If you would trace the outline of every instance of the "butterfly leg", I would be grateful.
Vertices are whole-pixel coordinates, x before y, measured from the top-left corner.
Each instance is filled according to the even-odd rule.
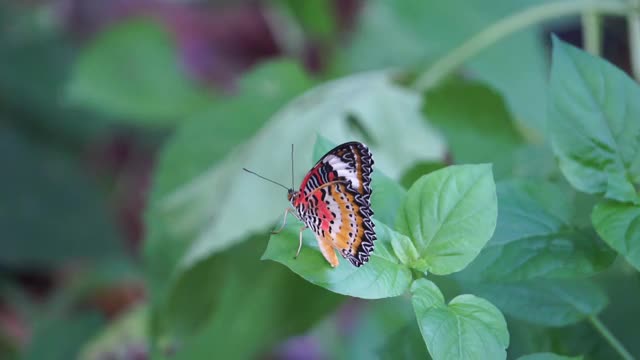
[[[282,231],[286,224],[287,216],[288,212],[292,209],[288,207],[287,208],[284,213],[283,222],[282,226],[277,230],[270,232],[274,235],[279,233]]]
[[[299,233],[299,244],[298,249],[294,258],[295,260],[298,257],[301,250],[302,244],[303,235],[303,231],[308,227],[306,226],[302,226]]]

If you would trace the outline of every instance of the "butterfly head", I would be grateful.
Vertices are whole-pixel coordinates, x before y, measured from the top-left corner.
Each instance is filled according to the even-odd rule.
[[[293,189],[288,189],[288,193],[287,197],[290,203],[294,205],[294,207],[296,203],[300,194],[300,192]]]

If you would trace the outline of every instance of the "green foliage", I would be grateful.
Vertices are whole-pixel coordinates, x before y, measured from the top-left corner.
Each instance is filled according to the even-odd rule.
[[[440,275],[450,274],[461,270],[476,257],[484,245],[491,237],[495,228],[497,213],[497,202],[491,166],[486,165],[473,165],[453,166],[438,170],[422,177],[409,190],[397,222],[399,231],[412,238],[418,258],[412,260],[412,266],[421,271],[427,271]]]
[[[640,150],[640,124],[637,120],[640,115],[640,86],[621,71],[610,64],[562,42],[554,37],[553,46],[553,58],[550,79],[550,101],[548,125],[550,130],[554,151],[560,163],[560,167],[569,182],[578,190],[594,194],[603,194],[607,198],[624,202],[640,202],[634,184],[640,184],[640,157],[636,155]]]
[[[448,147],[454,162],[468,164],[492,162],[495,178],[502,178],[510,174],[513,153],[523,141],[514,123],[499,94],[484,85],[459,81],[450,81],[426,94],[424,107],[426,116],[431,123],[443,132],[448,141]]]
[[[95,184],[83,176],[80,166],[77,161],[67,154],[31,141],[18,133],[8,128],[0,128],[0,166],[7,170],[0,179],[0,196],[3,200],[0,204],[0,225],[4,232],[0,239],[0,265],[16,269],[32,267],[52,267],[73,259],[104,259],[114,258],[122,254],[122,248],[118,234],[113,223],[101,203],[102,199]]]
[[[376,249],[366,266],[359,268],[354,267],[346,260],[340,257],[340,265],[335,269],[330,267],[319,251],[317,241],[309,229],[303,233],[303,245],[299,258],[294,258],[298,245],[299,224],[287,226],[279,235],[272,235],[263,258],[280,262],[313,283],[338,293],[362,298],[371,299],[399,296],[407,291],[412,279],[410,269],[398,259],[393,252],[392,242],[402,236],[387,228],[381,223],[376,223]]]
[[[507,282],[485,283],[470,287],[472,291],[490,300],[508,315],[536,324],[548,326],[564,326],[576,323],[589,316],[596,315],[607,305],[607,298],[604,292],[592,282],[587,280],[571,279],[573,280],[533,280],[513,283]]]
[[[564,356],[552,353],[534,353],[536,354],[531,354],[519,357],[518,360],[582,360],[583,358],[582,356],[572,357],[568,356]]]
[[[636,205],[620,203],[613,201],[605,201],[596,205],[593,210],[592,218],[594,226],[599,235],[614,249],[625,257],[629,263],[640,271],[640,207]]]
[[[164,125],[173,124],[183,120],[195,111],[200,110],[212,99],[210,95],[187,79],[177,56],[172,37],[157,23],[145,20],[136,20],[120,24],[105,31],[78,59],[68,90],[69,101],[74,104],[96,109],[122,118],[126,120],[148,125]]]
[[[509,343],[509,335],[504,317],[497,308],[487,301],[472,295],[461,295],[445,304],[443,295],[435,284],[425,279],[421,279],[414,282],[411,289],[413,304],[420,327],[421,332],[432,357],[436,359],[447,359],[451,358],[460,359],[506,359],[506,349]]]

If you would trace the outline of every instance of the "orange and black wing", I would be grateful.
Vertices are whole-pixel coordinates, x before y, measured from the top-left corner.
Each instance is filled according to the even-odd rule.
[[[305,222],[314,232],[319,243],[324,256],[333,266],[337,266],[337,259],[331,248],[336,249],[354,265],[359,267],[368,261],[373,250],[376,237],[372,220],[373,213],[370,202],[371,196],[371,178],[373,159],[369,150],[364,144],[357,142],[349,142],[338,146],[325,154],[310,171],[302,182],[300,191],[305,200],[307,218]]]

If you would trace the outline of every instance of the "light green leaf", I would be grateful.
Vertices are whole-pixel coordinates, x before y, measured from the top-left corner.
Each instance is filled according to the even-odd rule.
[[[592,221],[595,228],[599,235],[614,249],[625,257],[630,264],[640,271],[640,206],[631,204],[620,203],[613,201],[604,201],[595,206],[592,213]]]
[[[139,124],[162,125],[177,123],[195,111],[203,108],[212,98],[207,92],[188,79],[180,63],[173,39],[166,29],[162,28],[161,24],[147,20],[133,20],[111,27],[91,42],[89,47],[83,51],[76,64],[67,94],[73,104],[96,109]]]
[[[615,254],[602,243],[593,232],[577,230],[570,224],[573,214],[571,194],[561,187],[552,183],[539,180],[535,181],[507,181],[498,184],[498,223],[493,237],[474,262],[459,275],[464,279],[477,281],[509,281],[539,278],[565,278],[591,275],[607,268],[615,258]]]
[[[441,169],[424,176],[416,182],[409,190],[397,223],[398,229],[411,238],[425,266],[417,270],[432,272],[439,275],[444,275],[459,271],[472,261],[491,237],[496,226],[497,202],[494,182],[490,165],[459,165]]]
[[[392,247],[392,242],[394,238],[401,235],[379,222],[375,221],[375,227],[377,239],[374,243],[375,248],[367,264],[357,268],[339,255],[340,265],[334,268],[323,258],[314,235],[310,230],[304,230],[303,235],[303,246],[298,258],[293,258],[297,250],[299,239],[300,224],[288,224],[282,232],[276,235],[272,235],[263,258],[280,262],[308,281],[337,293],[361,298],[372,299],[400,296],[407,291],[412,280],[411,271],[407,266],[399,262]]]
[[[422,334],[430,354],[434,360],[445,359],[506,359],[506,349],[509,343],[509,335],[504,317],[497,308],[484,299],[471,295],[459,295],[446,305],[442,294],[435,284],[425,279],[415,280],[411,288],[413,305],[420,328]]]
[[[170,284],[169,279],[179,260],[199,235],[206,230],[205,226],[228,210],[219,203],[194,201],[185,203],[186,209],[173,209],[167,198],[180,189],[184,189],[190,186],[201,192],[194,194],[203,197],[212,196],[220,201],[227,195],[223,184],[204,184],[196,185],[201,177],[219,165],[223,158],[238,149],[241,143],[247,140],[267,121],[269,117],[293,97],[310,87],[312,83],[301,68],[293,62],[282,61],[262,64],[246,75],[239,83],[239,95],[227,101],[212,104],[204,111],[180,126],[162,150],[155,172],[146,217],[147,238],[145,242],[145,250],[153,294],[160,292]],[[237,206],[243,209],[251,207],[251,198],[247,194]],[[255,181],[246,189],[252,189],[260,181]],[[242,164],[235,164],[233,170],[241,169]],[[275,189],[267,186],[264,191],[272,191]],[[247,220],[241,229],[252,222]]]
[[[222,162],[213,163],[188,182],[180,185],[164,196],[156,205],[168,221],[164,224],[170,232],[189,239],[192,244],[182,260],[182,266],[186,268],[258,231],[263,231],[274,222],[288,205],[285,191],[242,171],[242,166],[251,169],[267,177],[286,182],[290,175],[290,145],[295,144],[295,164],[308,162],[313,149],[312,145],[318,132],[337,142],[367,137],[377,168],[394,178],[415,161],[437,158],[443,154],[442,142],[426,126],[420,111],[420,96],[393,84],[388,73],[368,73],[338,80],[318,87],[304,94],[276,113],[260,131],[242,146],[234,149]],[[305,172],[298,166],[295,178],[302,179]],[[271,79],[270,86],[277,90],[280,79]],[[355,128],[348,125],[347,117],[358,124]]]
[[[496,179],[510,174],[513,154],[516,149],[523,141],[500,95],[484,85],[459,80],[449,82],[428,92],[425,97],[425,112],[430,122],[444,133],[454,163],[463,164],[493,162],[493,171]]]
[[[577,357],[558,355],[559,354],[544,352],[546,353],[540,353],[530,354],[523,356],[519,357],[518,360],[581,360],[584,358],[581,356],[575,356]]]
[[[590,280],[549,280],[529,281],[513,283],[486,283],[470,287],[473,292],[488,299],[507,314],[515,318],[546,326],[564,326],[576,323],[591,315],[595,315],[605,308],[608,301],[605,293]]]
[[[593,194],[603,194],[607,198],[625,202],[638,202],[639,198],[634,185],[640,182],[640,121],[636,121],[640,116],[640,86],[623,72],[605,61],[554,38],[550,87],[548,125],[554,151],[559,160],[560,167],[568,181],[578,190]]]

